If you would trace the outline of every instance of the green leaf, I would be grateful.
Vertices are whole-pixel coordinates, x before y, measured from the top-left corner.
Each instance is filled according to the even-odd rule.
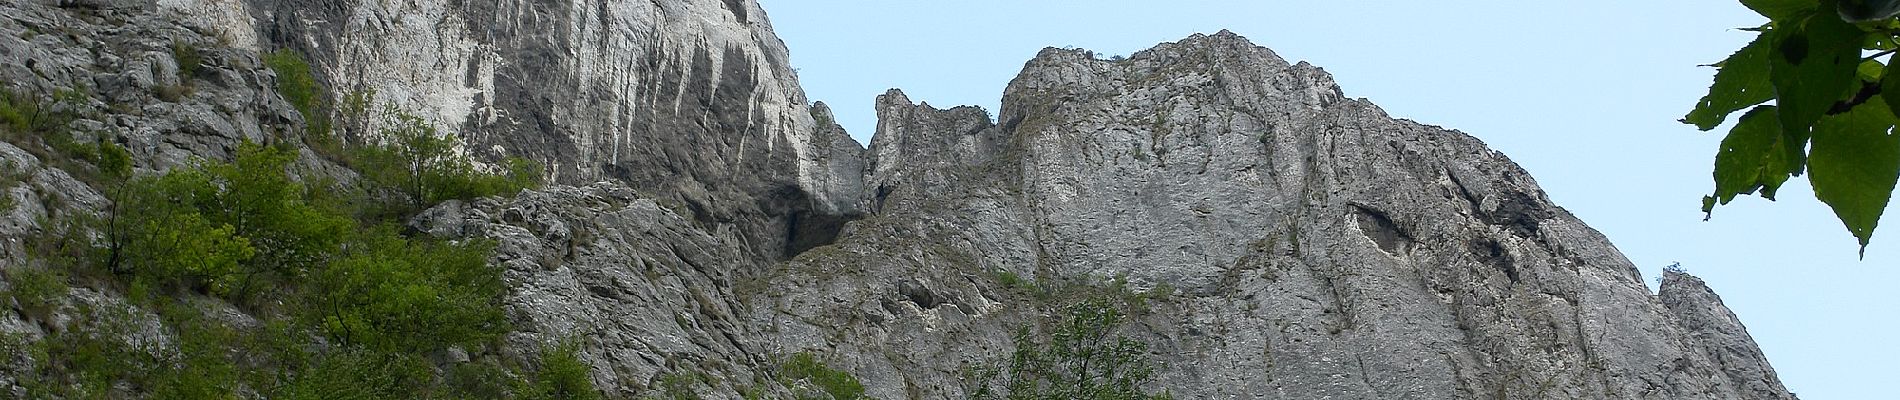
[[[1723,141],[1716,157],[1714,170],[1715,192],[1704,200],[1704,213],[1710,213],[1717,204],[1727,204],[1738,195],[1751,194],[1759,190],[1764,198],[1773,200],[1776,191],[1791,175],[1800,173],[1801,150],[1806,144],[1806,137],[1788,137],[1779,127],[1775,106],[1760,106],[1746,113]]]
[[[1761,15],[1775,21],[1783,21],[1792,19],[1815,9],[1819,6],[1818,1],[1814,0],[1742,0],[1741,2],[1747,7]]]
[[[1863,82],[1875,83],[1879,83],[1888,68],[1877,60],[1868,59],[1861,62],[1857,68],[1856,74],[1857,78]]]
[[[1807,16],[1802,23],[1775,29],[1776,40],[1770,54],[1770,79],[1775,89],[1780,119],[1784,130],[1797,133],[1805,132],[1839,100],[1843,99],[1856,82],[1855,74],[1860,63],[1860,47],[1865,32],[1827,12]]]
[[[1773,99],[1775,87],[1770,83],[1768,54],[1771,47],[1773,31],[1764,31],[1753,41],[1724,60],[1714,65],[1718,69],[1708,94],[1701,99],[1693,110],[1680,121],[1696,125],[1698,129],[1707,131],[1721,124],[1730,113]]]
[[[1829,205],[1852,234],[1860,241],[1862,256],[1900,176],[1900,136],[1890,132],[1897,121],[1895,115],[1881,97],[1875,97],[1847,112],[1822,118],[1815,126],[1809,165],[1813,168],[1811,178],[1817,198]]]

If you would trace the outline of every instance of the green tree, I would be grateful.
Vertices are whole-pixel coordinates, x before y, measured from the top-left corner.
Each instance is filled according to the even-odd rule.
[[[354,225],[342,213],[321,208],[306,200],[311,196],[305,187],[289,177],[288,170],[298,153],[287,147],[265,146],[246,142],[239,145],[235,160],[230,163],[202,163],[197,167],[207,175],[213,188],[194,205],[211,221],[231,226],[237,235],[247,238],[258,251],[248,268],[252,276],[264,273],[275,273],[281,276],[294,276],[318,265],[334,252]]]
[[[1900,177],[1900,136],[1891,132],[1900,121],[1900,65],[1891,57],[1900,46],[1900,19],[1894,18],[1895,0],[1740,0],[1743,5],[1770,19],[1770,23],[1747,30],[1758,32],[1757,38],[1720,63],[1708,95],[1681,121],[1707,131],[1723,124],[1729,115],[1746,109],[1722,142],[1714,160],[1715,191],[1702,200],[1705,214],[1740,195],[1755,194],[1774,201],[1777,189],[1791,177],[1808,173],[1817,198],[1828,205],[1865,250]]]
[[[442,134],[426,121],[416,116],[391,110],[382,131],[383,143],[360,150],[356,157],[363,167],[363,172],[373,183],[399,193],[412,213],[444,200],[467,199],[491,195],[509,194],[540,183],[542,167],[528,160],[512,157],[504,160],[501,173],[483,173],[466,157],[455,152],[460,143],[455,136]]]
[[[321,209],[308,203],[306,190],[288,176],[288,169],[296,154],[288,148],[264,146],[242,142],[232,163],[201,161],[159,176],[134,178],[120,187],[106,221],[108,226],[107,269],[116,272],[134,272],[161,285],[190,287],[221,295],[242,294],[258,276],[296,277],[332,255],[354,224],[337,212]]]
[[[988,367],[979,370],[971,397],[977,399],[1044,400],[1079,399],[1128,400],[1169,399],[1170,395],[1148,395],[1139,388],[1153,376],[1154,368],[1146,357],[1146,343],[1111,333],[1123,322],[1125,315],[1109,301],[1097,299],[1068,307],[1065,318],[1044,340],[1038,340],[1028,327],[1021,328],[1015,336],[1017,348],[1006,361],[1007,370]]]
[[[107,269],[115,273],[129,273],[152,284],[171,289],[191,289],[220,295],[228,294],[236,287],[241,264],[256,255],[256,249],[230,225],[211,221],[199,213],[195,205],[214,195],[216,189],[209,176],[199,169],[181,169],[161,176],[136,178],[126,183],[108,218]]]

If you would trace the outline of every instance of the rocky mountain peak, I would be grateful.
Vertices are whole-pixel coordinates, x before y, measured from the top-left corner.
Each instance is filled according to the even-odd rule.
[[[1605,238],[1550,201],[1524,170],[1470,135],[1391,117],[1366,100],[1348,100],[1326,72],[1307,63],[1291,63],[1229,31],[1163,44],[1118,61],[1079,49],[1044,49],[1006,90],[998,126],[990,126],[978,110],[914,105],[897,90],[881,96],[867,183],[877,217],[854,223],[827,252],[792,262],[784,297],[759,303],[768,324],[804,326],[791,332],[829,332],[842,338],[794,334],[784,349],[827,348],[863,371],[903,371],[907,387],[953,396],[961,391],[940,374],[980,358],[940,353],[936,346],[992,344],[1030,303],[986,301],[1012,298],[1007,288],[975,278],[1003,271],[1040,280],[1125,281],[1137,291],[1175,293],[1164,310],[1147,316],[1133,331],[1153,340],[1165,367],[1156,386],[1185,397],[1384,398],[1551,397],[1789,398],[1779,385],[1757,373],[1726,374],[1765,369],[1762,358],[1715,357],[1710,345],[1746,347],[1734,339],[1703,340],[1693,320],[1735,321],[1712,312],[1678,313],[1647,291],[1632,265]],[[947,356],[952,361],[879,360],[874,354]],[[872,393],[896,397],[910,389],[873,382]],[[957,307],[906,296],[922,290]],[[848,328],[846,315],[874,322]],[[807,289],[825,293],[825,302],[800,294]]]
[[[877,98],[878,127],[868,149],[850,139],[825,104],[807,102],[766,15],[755,0],[328,1],[250,0],[0,2],[0,73],[12,91],[92,91],[60,106],[92,110],[71,122],[75,143],[118,143],[143,173],[172,169],[196,157],[222,159],[241,141],[282,140],[326,116],[292,106],[265,58],[294,53],[307,61],[328,105],[366,98],[454,135],[479,162],[520,155],[546,164],[554,183],[511,196],[444,202],[406,220],[410,231],[456,241],[491,239],[510,329],[483,352],[447,351],[429,362],[446,371],[473,359],[521,364],[553,343],[571,343],[585,377],[610,397],[791,398],[822,393],[784,367],[797,354],[863,380],[864,393],[875,398],[964,398],[970,393],[966,374],[1017,348],[1016,331],[1040,331],[1070,306],[1103,292],[1135,305],[1116,333],[1142,341],[1158,367],[1148,389],[1185,398],[1583,398],[1792,399],[1733,312],[1701,280],[1672,270],[1655,296],[1609,240],[1554,203],[1522,168],[1465,133],[1391,117],[1367,100],[1348,98],[1324,69],[1284,58],[1229,31],[1193,36],[1117,59],[1080,49],[1044,49],[1008,85],[996,119],[979,107],[918,104],[896,88]],[[64,170],[42,147],[0,144],[9,209],[0,209],[0,265],[11,289],[32,236],[49,232],[52,216],[97,213],[112,197]],[[355,175],[304,145],[296,169],[314,179]],[[43,339],[53,332],[12,313],[0,317],[0,332]],[[379,121],[338,118],[338,132],[359,142],[376,140]],[[114,288],[74,290],[86,304],[131,304]],[[250,318],[216,297],[196,296],[211,309]],[[23,393],[13,374],[0,374],[0,391]]]

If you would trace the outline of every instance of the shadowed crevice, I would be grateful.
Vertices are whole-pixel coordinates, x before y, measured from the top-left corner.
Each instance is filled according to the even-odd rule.
[[[1354,211],[1360,232],[1377,244],[1380,249],[1389,254],[1398,255],[1405,253],[1413,245],[1414,240],[1407,231],[1392,220],[1385,212],[1357,204],[1351,204]]]

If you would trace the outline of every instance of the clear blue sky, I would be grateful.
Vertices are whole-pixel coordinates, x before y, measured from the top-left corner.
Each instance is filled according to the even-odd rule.
[[[1705,91],[1714,70],[1696,66],[1717,61],[1748,41],[1751,34],[1731,29],[1766,22],[1733,0],[1546,2],[1503,1],[1309,2],[1251,1],[918,1],[761,0],[781,38],[786,41],[809,97],[832,105],[839,119],[861,143],[867,143],[875,122],[871,100],[889,88],[903,88],[911,99],[942,107],[967,104],[996,110],[1004,85],[1044,46],[1074,46],[1109,54],[1127,54],[1188,35],[1230,29],[1290,60],[1307,60],[1331,72],[1348,96],[1369,98],[1393,115],[1471,133],[1526,167],[1556,202],[1604,233],[1651,278],[1673,261],[1709,282],[1746,324],[1790,389],[1808,399],[1891,399],[1900,365],[1900,310],[1900,218],[1886,217],[1864,260],[1856,260],[1854,240],[1800,178],[1783,188],[1779,203],[1748,196],[1716,211],[1713,221],[1702,222],[1699,198],[1713,189],[1709,174],[1722,129],[1707,134],[1676,122]]]

